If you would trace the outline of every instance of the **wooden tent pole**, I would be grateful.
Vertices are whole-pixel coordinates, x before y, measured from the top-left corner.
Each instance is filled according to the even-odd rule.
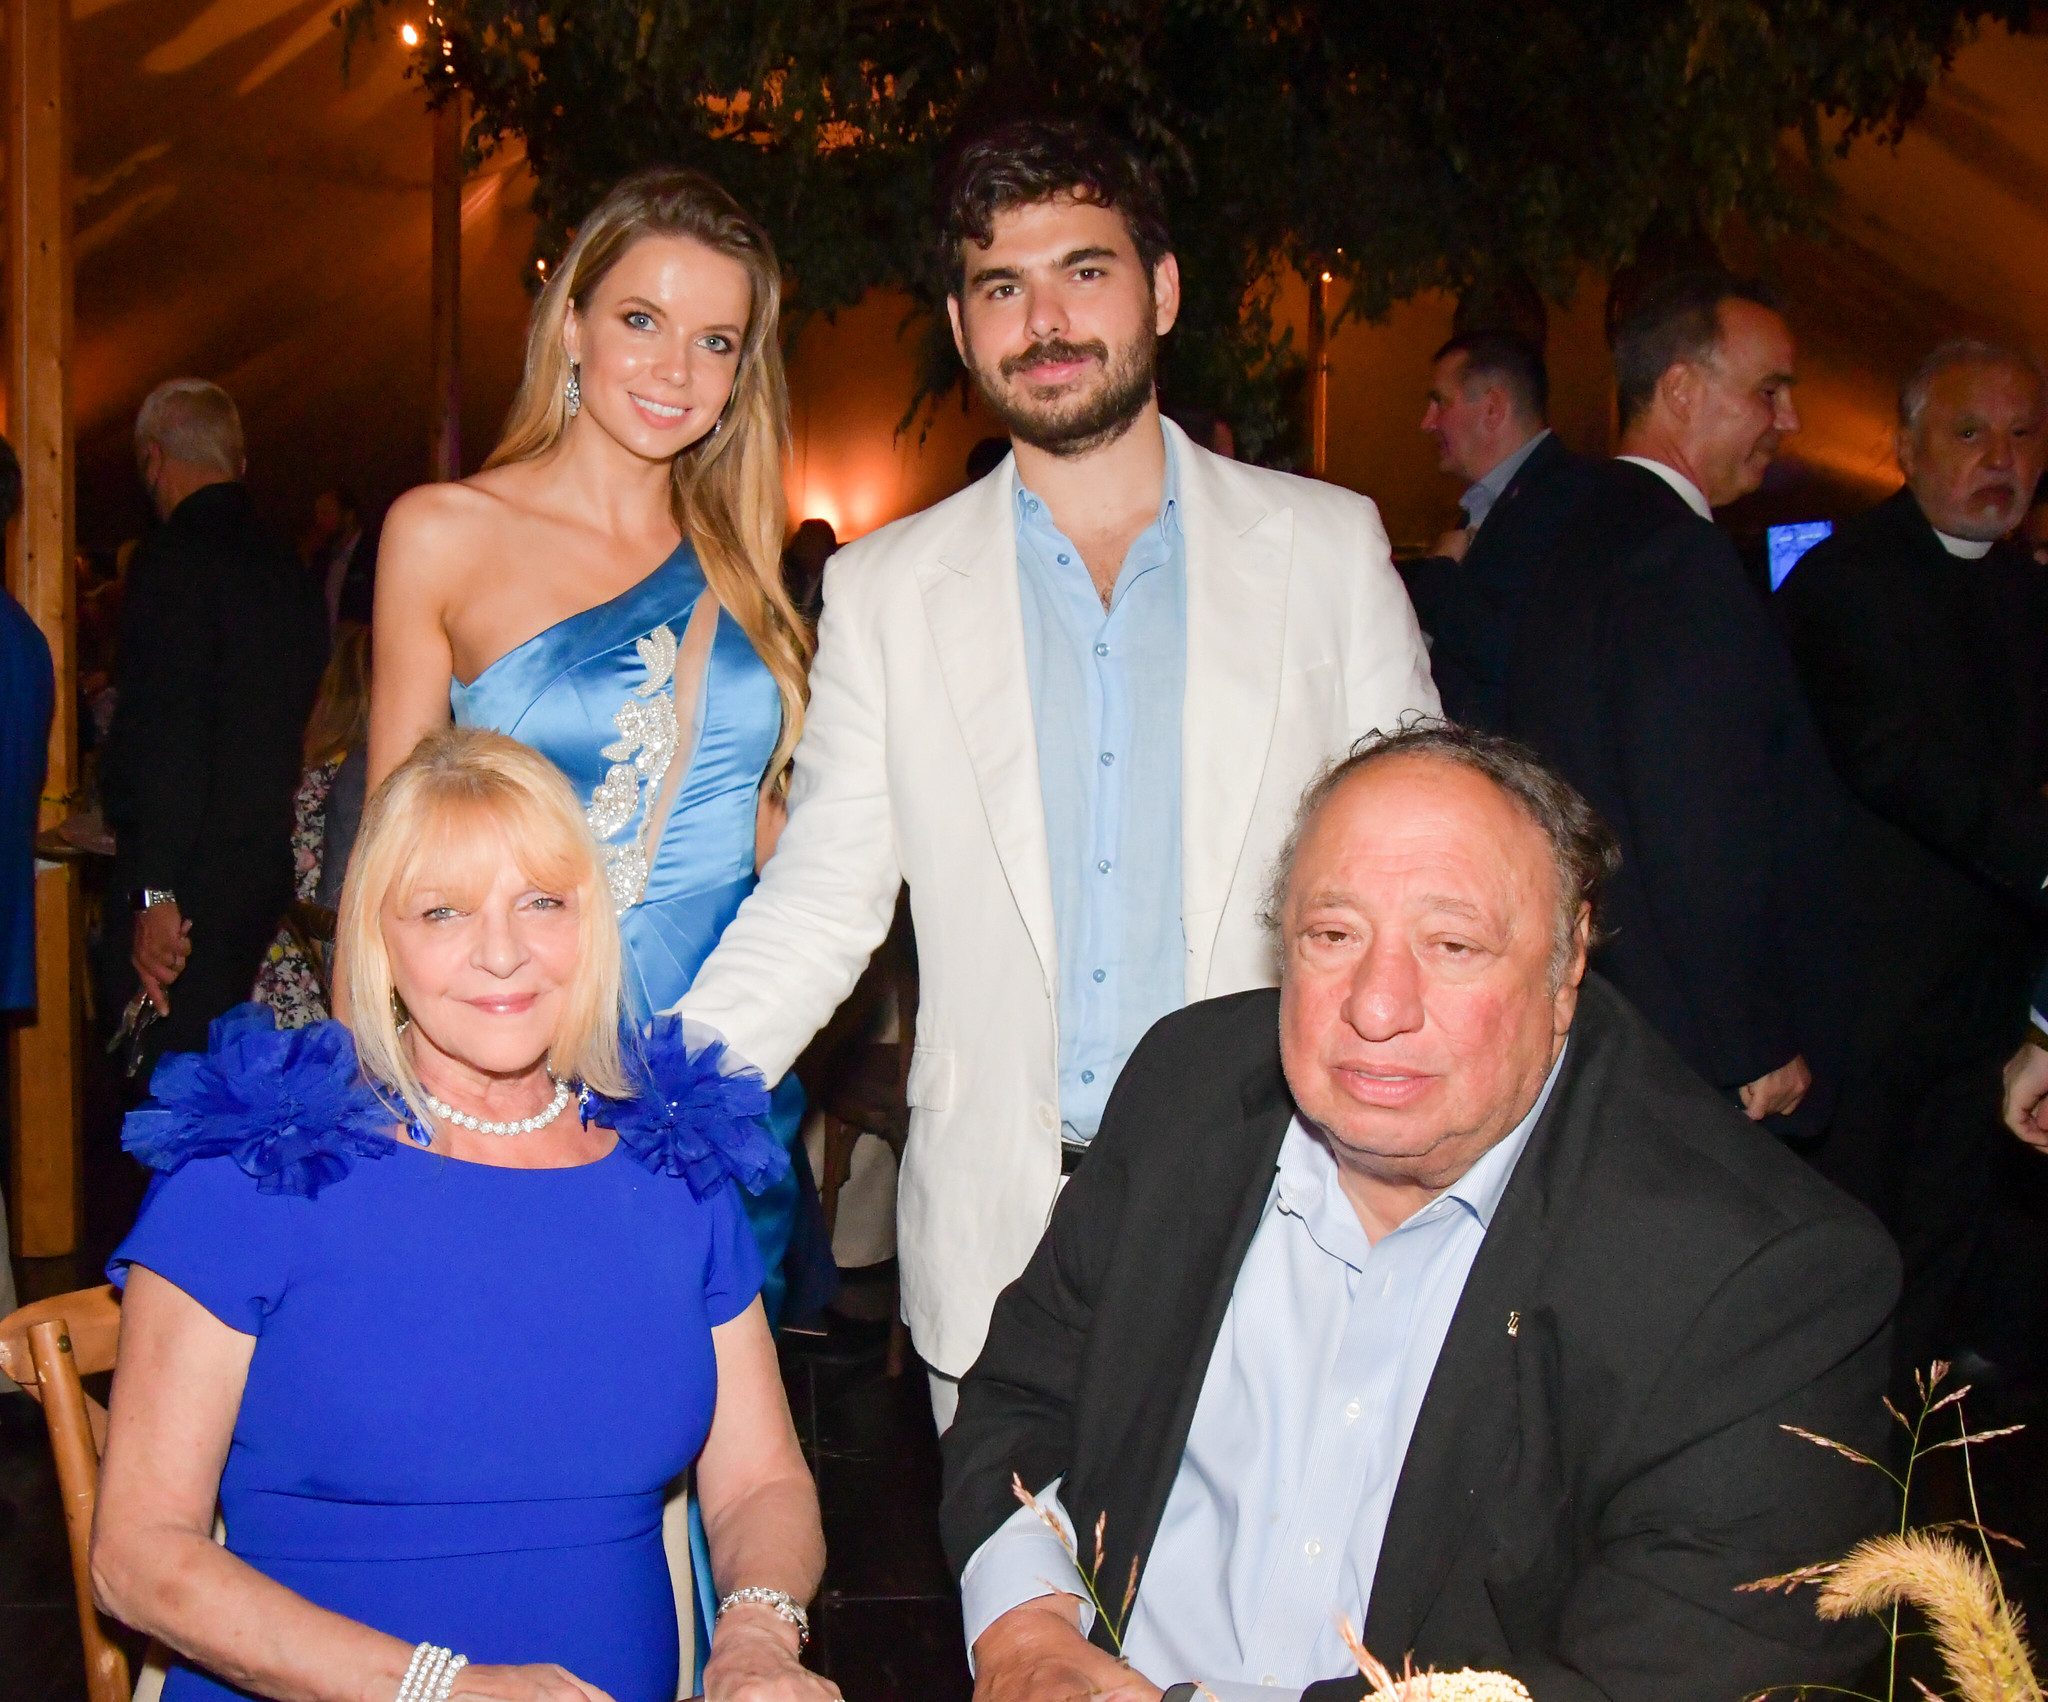
[[[460,389],[461,200],[463,176],[463,99],[458,92],[433,111],[431,335],[432,366],[431,427],[432,478],[445,481],[461,478]]]
[[[1331,274],[1319,269],[1311,278],[1309,289],[1307,340],[1310,459],[1309,472],[1319,479],[1327,474],[1327,425],[1329,374],[1327,319],[1327,290]]]
[[[24,471],[24,502],[6,549],[10,586],[48,639],[56,671],[56,704],[40,818],[43,828],[58,826],[79,802],[76,694],[74,463],[69,378],[73,323],[72,192],[69,123],[69,6],[52,0],[6,0],[5,279],[7,429]],[[36,879],[37,1006],[33,1019],[8,1029],[10,1117],[14,1137],[10,1196],[16,1249],[26,1258],[73,1252],[82,1232],[84,944],[83,903],[75,863],[39,864]]]

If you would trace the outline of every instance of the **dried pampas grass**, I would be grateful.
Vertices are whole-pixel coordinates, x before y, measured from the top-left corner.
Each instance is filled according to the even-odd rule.
[[[2042,1691],[2034,1673],[2021,1614],[2006,1601],[1986,1563],[1952,1540],[1918,1529],[1864,1541],[1820,1578],[1819,1615],[1838,1620],[1887,1610],[1908,1602],[1925,1615],[1960,1702],[2042,1702]]]
[[[1532,1702],[1528,1691],[1520,1682],[1505,1674],[1464,1669],[1455,1673],[1414,1673],[1411,1656],[1401,1677],[1397,1678],[1367,1650],[1347,1619],[1340,1624],[1340,1632],[1361,1673],[1373,1688],[1364,1702]]]

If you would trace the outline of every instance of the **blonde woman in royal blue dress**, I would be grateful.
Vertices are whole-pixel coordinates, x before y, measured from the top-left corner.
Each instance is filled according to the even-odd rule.
[[[535,303],[524,372],[500,445],[474,477],[416,488],[392,506],[381,541],[373,632],[378,663],[371,703],[368,780],[373,788],[429,733],[450,723],[495,728],[539,750],[567,775],[602,846],[622,939],[627,1010],[642,1021],[679,1000],[749,890],[779,828],[781,782],[803,721],[809,637],[780,582],[788,408],[778,338],[780,269],[768,237],[720,187],[696,173],[657,167],[624,179],[589,215]],[[762,1297],[774,1322],[799,1195],[794,1172],[746,1206],[768,1276]],[[770,1126],[786,1148],[794,1145],[803,1099],[792,1077],[775,1092]]]

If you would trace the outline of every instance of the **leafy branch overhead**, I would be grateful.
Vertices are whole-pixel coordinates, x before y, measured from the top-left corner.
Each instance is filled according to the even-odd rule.
[[[476,150],[521,137],[539,180],[542,254],[558,252],[574,219],[622,172],[658,160],[695,165],[721,178],[769,227],[792,274],[795,311],[830,313],[885,285],[932,309],[940,290],[930,260],[932,180],[958,127],[1044,106],[1115,116],[1162,170],[1188,290],[1182,325],[1169,345],[1166,381],[1179,401],[1224,407],[1253,451],[1285,452],[1288,393],[1300,362],[1271,313],[1277,276],[1326,268],[1351,287],[1346,311],[1372,316],[1425,287],[1463,291],[1517,277],[1560,299],[1585,267],[1604,272],[1631,260],[1649,232],[1712,233],[1738,211],[1764,235],[1809,221],[1828,184],[1828,156],[1860,135],[1897,133],[1946,59],[1982,19],[2022,24],[2031,7],[2005,0],[1463,0],[1452,6],[1401,0],[433,0],[350,0],[345,16],[352,35],[408,19],[421,25],[415,66],[436,98],[459,86],[470,97]],[[952,381],[951,349],[932,337],[924,393]]]

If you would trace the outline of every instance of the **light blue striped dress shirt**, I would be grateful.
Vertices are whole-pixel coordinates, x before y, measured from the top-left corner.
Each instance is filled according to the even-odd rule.
[[[1199,1678],[1221,1702],[1284,1702],[1311,1682],[1355,1671],[1336,1627],[1340,1616],[1362,1629],[1393,1497],[1418,1414],[1475,1257],[1562,1066],[1562,1052],[1529,1114],[1450,1188],[1375,1245],[1369,1243],[1326,1145],[1297,1119],[1285,1135],[1269,1200],[1236,1281],[1123,1642],[1134,1669],[1161,1686]],[[968,1648],[1000,1614],[1055,1587],[1083,1598],[1083,1630],[1093,1622],[1081,1582],[1057,1539],[1023,1508],[972,1556],[961,1581]],[[1039,1497],[1072,1529],[1053,1482]],[[1398,1668],[1403,1651],[1374,1651]],[[1104,1579],[1106,1600],[1122,1587]]]
[[[1052,881],[1057,949],[1060,1098],[1063,1140],[1083,1144],[1095,1135],[1111,1087],[1139,1039],[1153,1023],[1185,1002],[1185,946],[1181,915],[1181,724],[1186,671],[1186,571],[1173,444],[1169,440],[1160,514],[1127,551],[1106,612],[1080,553],[1057,527],[1046,504],[1020,482],[1016,495],[1016,542],[1023,625]]]

